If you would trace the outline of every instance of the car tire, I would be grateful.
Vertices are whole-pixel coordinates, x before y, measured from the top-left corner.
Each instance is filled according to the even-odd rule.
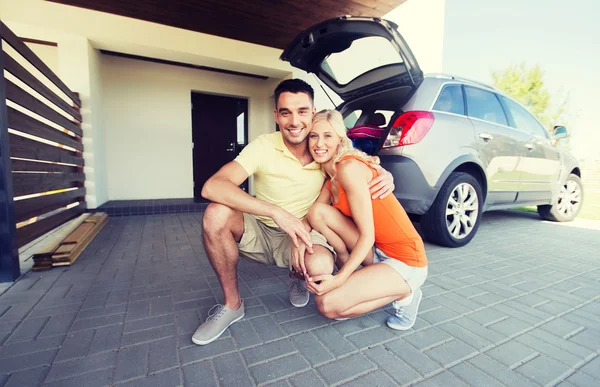
[[[481,185],[477,179],[465,172],[453,172],[444,183],[432,205],[425,215],[421,218],[421,228],[426,240],[439,245],[449,247],[460,247],[469,243],[475,235],[478,229],[482,212],[483,198]]]
[[[572,221],[578,214],[582,205],[584,196],[582,183],[580,177],[574,174],[570,174],[564,184],[560,187],[560,191],[555,204],[551,205],[542,205],[538,206],[538,213],[543,219],[558,222],[563,222]]]

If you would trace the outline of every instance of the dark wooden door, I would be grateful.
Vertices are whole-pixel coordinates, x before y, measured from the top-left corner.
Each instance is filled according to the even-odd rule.
[[[231,161],[236,157],[247,142],[247,100],[229,97],[197,93],[192,93],[192,125],[194,185],[194,200],[201,200],[201,191],[205,181],[227,163]],[[247,190],[247,181],[241,187]]]

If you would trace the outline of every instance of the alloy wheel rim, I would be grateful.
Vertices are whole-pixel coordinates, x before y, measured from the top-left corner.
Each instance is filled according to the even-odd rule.
[[[462,239],[471,234],[476,224],[479,211],[479,204],[476,190],[470,183],[461,183],[454,188],[449,197],[446,208],[446,223],[448,232],[456,239]]]
[[[565,185],[561,186],[558,198],[557,211],[561,214],[566,217],[570,217],[578,211],[581,205],[581,196],[582,192],[581,188],[579,184],[573,180],[568,180]]]

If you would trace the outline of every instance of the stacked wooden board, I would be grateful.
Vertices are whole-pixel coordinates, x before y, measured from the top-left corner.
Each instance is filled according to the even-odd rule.
[[[108,215],[105,213],[95,213],[89,216],[72,232],[58,244],[56,248],[51,251],[40,254],[33,255],[34,263],[32,270],[37,271],[47,270],[55,266],[67,266],[72,264],[100,231],[108,221]]]

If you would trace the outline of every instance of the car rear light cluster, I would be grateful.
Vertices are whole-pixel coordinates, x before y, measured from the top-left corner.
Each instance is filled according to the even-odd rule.
[[[403,114],[396,119],[383,145],[383,148],[389,148],[415,144],[422,140],[431,128],[434,122],[434,117],[432,113],[427,111],[410,111]]]

